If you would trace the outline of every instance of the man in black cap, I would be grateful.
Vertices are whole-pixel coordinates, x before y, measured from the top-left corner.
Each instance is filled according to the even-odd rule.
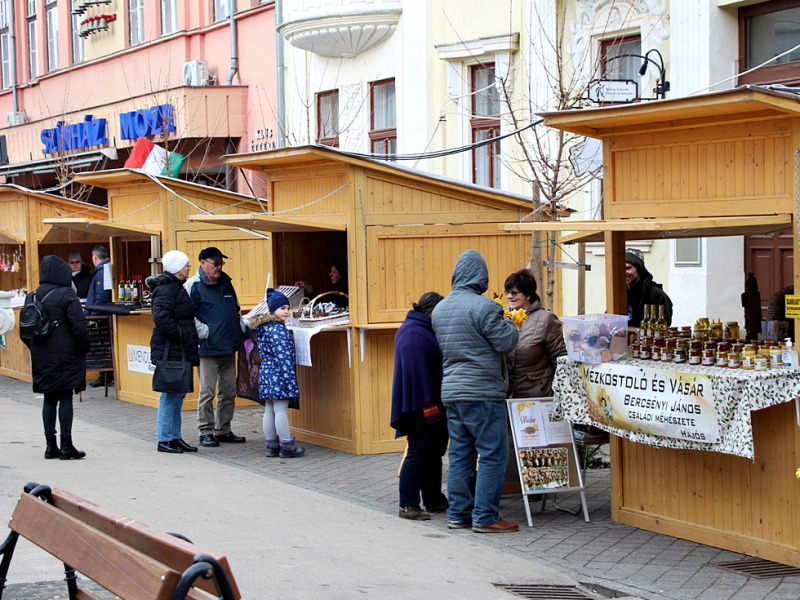
[[[639,327],[644,316],[644,305],[665,306],[665,320],[670,326],[672,315],[672,303],[668,295],[664,292],[661,284],[654,282],[652,274],[646,269],[642,252],[636,248],[626,249],[626,277],[629,326],[634,327]]]
[[[202,446],[211,447],[218,446],[219,442],[244,443],[246,437],[235,435],[231,430],[231,422],[234,413],[236,390],[236,365],[235,356],[247,327],[242,319],[238,300],[230,278],[222,269],[228,257],[215,247],[207,247],[199,253],[199,267],[197,275],[187,280],[184,285],[196,308],[195,323],[198,331],[200,364],[198,371],[200,386],[197,411],[198,419],[199,441]],[[217,397],[216,409],[212,408],[215,392]]]

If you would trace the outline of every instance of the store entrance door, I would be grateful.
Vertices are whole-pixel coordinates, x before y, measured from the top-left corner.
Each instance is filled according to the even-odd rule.
[[[745,237],[745,274],[753,272],[758,281],[762,308],[762,319],[766,319],[766,313],[770,297],[777,291],[793,282],[792,229],[788,229],[769,235],[754,235]]]

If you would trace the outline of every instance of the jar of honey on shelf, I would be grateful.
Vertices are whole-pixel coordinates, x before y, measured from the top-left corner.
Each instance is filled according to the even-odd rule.
[[[755,344],[747,344],[742,346],[741,363],[741,368],[747,370],[753,370],[755,367],[755,361],[757,353]]]
[[[737,342],[738,343],[731,344],[731,349],[728,353],[728,368],[741,368],[744,345]]]

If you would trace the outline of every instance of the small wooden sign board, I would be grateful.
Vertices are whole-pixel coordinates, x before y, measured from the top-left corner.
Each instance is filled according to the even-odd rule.
[[[585,495],[585,487],[578,454],[574,439],[571,423],[553,419],[553,397],[538,398],[506,399],[511,426],[516,463],[518,470],[528,525],[532,526],[529,497],[535,495],[570,493],[579,492],[585,522],[590,522]]]

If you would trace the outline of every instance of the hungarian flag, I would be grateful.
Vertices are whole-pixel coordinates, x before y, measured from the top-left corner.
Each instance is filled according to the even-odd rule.
[[[155,144],[147,138],[139,137],[133,146],[130,155],[124,164],[124,168],[139,169],[150,175],[165,175],[171,177],[177,177],[185,160],[185,156],[168,150]]]

